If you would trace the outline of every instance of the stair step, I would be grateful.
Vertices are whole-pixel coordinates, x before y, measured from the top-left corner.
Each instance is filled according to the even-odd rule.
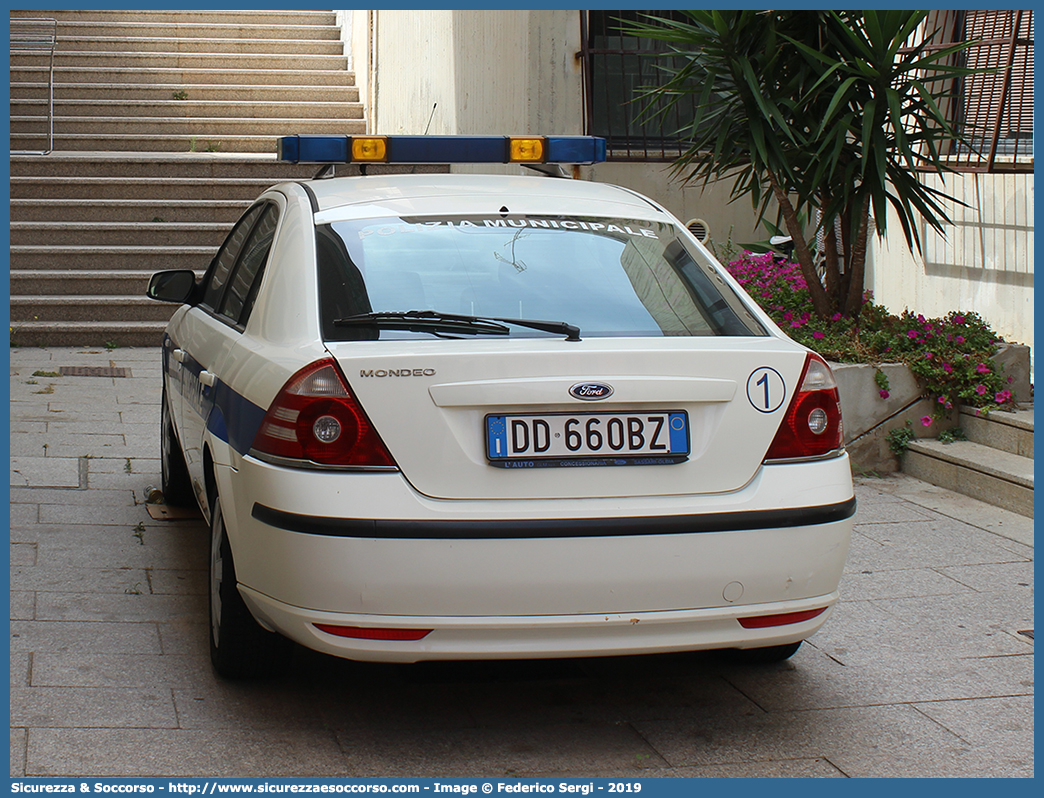
[[[87,199],[116,199],[128,195],[140,201],[153,200],[168,200],[178,202],[191,200],[240,201],[251,201],[267,187],[281,181],[271,179],[259,178],[239,180],[215,178],[206,182],[201,179],[186,178],[177,183],[166,183],[156,178],[77,178],[82,183],[75,187],[77,197]],[[12,178],[11,189],[11,198],[57,198],[69,196],[68,178],[46,177],[42,178]]]
[[[353,85],[323,85],[319,86],[246,84],[170,84],[93,83],[81,82],[77,83],[59,83],[55,85],[55,103],[73,101],[130,101],[167,102],[175,99],[174,95],[181,91],[189,95],[187,99],[178,102],[214,101],[228,103],[243,102],[266,103],[359,103],[359,90]],[[23,82],[11,85],[12,104],[16,101],[31,101],[42,102],[47,99],[47,83]]]
[[[201,137],[217,135],[232,136],[245,134],[279,136],[301,133],[335,133],[366,132],[362,119],[296,118],[280,118],[268,116],[259,119],[248,117],[157,117],[138,118],[115,116],[55,116],[55,135],[71,136],[89,134],[95,136],[95,146],[106,143],[102,136],[117,135],[184,135]],[[11,115],[11,138],[19,135],[21,122],[37,123],[39,119]]]
[[[11,327],[17,327],[19,322],[40,321],[44,322],[55,321],[94,321],[117,322],[130,319],[138,321],[167,321],[179,305],[151,300],[143,294],[139,296],[78,295],[44,296],[12,296],[10,301]]]
[[[975,414],[974,409],[961,407],[960,426],[969,440],[1000,450],[1032,459],[1034,455],[1034,439],[1033,408],[1012,412],[994,411],[985,416]]]
[[[170,222],[146,223],[81,222],[54,221],[50,222],[11,222],[10,227],[10,241],[12,245],[32,245],[44,239],[54,246],[68,245],[91,246],[132,246],[145,241],[152,246],[199,246],[212,244],[219,247],[229,229],[229,225],[222,223],[176,223]]]
[[[119,53],[80,51],[55,52],[55,65],[64,69],[75,68],[97,68],[102,65],[109,69],[116,68],[174,68],[204,70],[231,69],[316,69],[322,70],[347,69],[347,58],[342,55],[231,53],[220,54],[198,53],[139,53],[131,52]],[[16,53],[11,56],[11,64],[37,63],[40,59],[28,54]]]
[[[903,472],[927,482],[1018,513],[1033,518],[1034,471],[1032,459],[996,449],[970,441],[958,441],[947,445],[929,438],[911,442],[903,458]]]
[[[10,216],[12,222],[46,222],[58,219],[70,222],[219,222],[231,226],[245,210],[246,204],[236,200],[170,199],[166,196],[159,199],[10,199]]]
[[[191,180],[198,182],[202,179],[224,181],[267,180],[271,183],[311,176],[317,168],[314,164],[295,164],[277,161],[274,148],[271,152],[258,154],[228,153],[178,153],[145,151],[120,153],[89,151],[77,152],[57,151],[45,157],[12,154],[10,158],[10,175],[13,183],[74,177],[88,180],[170,180],[178,184]]]
[[[56,87],[72,83],[128,84],[148,83],[182,88],[202,84],[268,85],[339,86],[354,86],[354,74],[343,69],[300,69],[292,65],[286,68],[234,68],[226,63],[219,67],[195,68],[182,66],[161,68],[149,63],[138,64],[133,67],[118,67],[100,60],[90,67],[65,67],[60,64],[55,64],[54,77]],[[47,81],[47,65],[11,65],[12,83]]]
[[[282,133],[263,135],[241,135],[217,134],[202,130],[189,134],[150,134],[107,133],[102,137],[94,133],[60,133],[56,131],[54,137],[54,149],[70,151],[96,151],[102,143],[111,151],[122,152],[160,151],[174,153],[198,152],[203,153],[223,152],[228,153],[275,153],[277,138],[281,135],[291,135],[303,132],[319,132],[341,134],[363,132],[365,125],[361,120],[346,120],[335,126],[328,126],[325,130],[305,131],[299,126],[293,127],[287,126]],[[27,133],[11,136],[11,150],[15,152],[30,152],[42,150],[46,144],[46,133]]]
[[[121,20],[85,20],[62,18],[60,24],[60,33],[62,37],[81,40],[109,36],[134,37],[160,37],[186,39],[209,38],[340,40],[340,32],[335,24],[303,24],[287,25],[248,23],[189,23],[157,19],[149,21],[123,21],[121,12]]]
[[[204,271],[217,250],[217,246],[195,246],[161,247],[131,246],[124,247],[106,246],[53,246],[31,245],[27,246],[11,246],[10,251],[12,283],[18,271],[73,270],[110,270],[114,271],[143,270],[153,273],[160,270],[187,268]]]
[[[29,321],[11,325],[11,346],[67,347],[72,346],[110,346],[124,347],[139,346],[160,347],[167,321],[120,321],[112,322],[90,321],[64,321],[56,322]]]
[[[81,296],[102,295],[113,297],[143,296],[154,271],[139,270],[103,271],[83,269],[75,270],[20,270],[11,272],[10,287],[12,297],[51,296]],[[197,276],[203,275],[203,270],[197,270]]]
[[[147,53],[170,55],[190,53],[194,54],[285,55],[310,55],[343,56],[343,45],[341,41],[261,38],[190,38],[150,36],[136,37],[95,36],[84,38],[70,35],[60,26],[55,53],[56,61],[66,53],[94,52],[110,54]]]
[[[190,121],[195,124],[200,120],[219,120],[223,123],[233,120],[239,123],[248,120],[255,124],[261,119],[300,120],[320,120],[363,119],[362,104],[343,102],[321,102],[300,100],[257,102],[246,100],[174,99],[169,93],[165,98],[153,100],[54,100],[53,105],[56,126],[71,132],[75,130],[75,123],[83,124],[85,120],[99,120],[111,126],[116,119],[141,124],[167,124],[181,120]],[[48,102],[44,100],[21,100],[11,99],[10,104],[12,121],[23,116],[36,117],[46,113]]]
[[[336,15],[331,11],[190,11],[137,10],[10,10],[10,18],[56,18],[61,24],[68,21],[121,22],[136,22],[146,24],[162,23],[204,25],[254,25],[258,24],[273,25],[332,25],[336,23]]]

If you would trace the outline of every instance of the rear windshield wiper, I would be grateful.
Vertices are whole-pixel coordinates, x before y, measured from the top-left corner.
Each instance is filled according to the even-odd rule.
[[[374,326],[382,328],[422,332],[438,331],[450,333],[508,335],[510,331],[504,324],[509,324],[564,335],[571,341],[579,341],[580,328],[565,322],[478,316],[445,313],[431,310],[413,310],[409,311],[380,311],[350,316],[332,321],[334,326]]]

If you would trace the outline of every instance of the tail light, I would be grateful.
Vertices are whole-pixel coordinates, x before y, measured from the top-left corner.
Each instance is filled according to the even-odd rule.
[[[334,467],[396,467],[394,461],[361,407],[352,395],[333,359],[328,358],[311,364],[293,375],[276,396],[265,416],[253,442],[251,454],[278,458],[281,463],[307,465],[311,463]]]
[[[843,444],[843,432],[838,387],[830,368],[822,358],[814,354],[808,354],[799,387],[790,404],[773,441],[765,457],[765,461],[772,460],[815,457],[841,448]]]

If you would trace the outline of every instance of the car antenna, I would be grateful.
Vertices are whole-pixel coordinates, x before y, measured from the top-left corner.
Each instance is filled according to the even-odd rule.
[[[424,131],[423,135],[427,135],[435,113],[437,106],[437,101],[433,105],[431,113],[428,122]],[[411,168],[411,174],[415,174],[417,166],[415,163]]]

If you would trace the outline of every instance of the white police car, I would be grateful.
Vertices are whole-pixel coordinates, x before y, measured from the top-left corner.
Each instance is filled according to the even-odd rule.
[[[200,281],[189,271],[158,272],[148,288],[151,298],[181,303],[165,335],[162,422],[163,491],[169,503],[197,501],[210,521],[211,654],[217,671],[230,678],[268,673],[285,667],[292,642],[352,659],[406,662],[433,659],[561,657],[734,648],[766,661],[787,657],[823,623],[836,600],[855,508],[849,462],[844,450],[837,387],[826,363],[785,336],[680,223],[654,201],[619,187],[547,176],[403,175],[330,178],[278,185],[264,192],[234,227]],[[284,160],[359,162],[505,161],[592,162],[604,158],[604,141],[584,138],[289,137],[280,141]]]

